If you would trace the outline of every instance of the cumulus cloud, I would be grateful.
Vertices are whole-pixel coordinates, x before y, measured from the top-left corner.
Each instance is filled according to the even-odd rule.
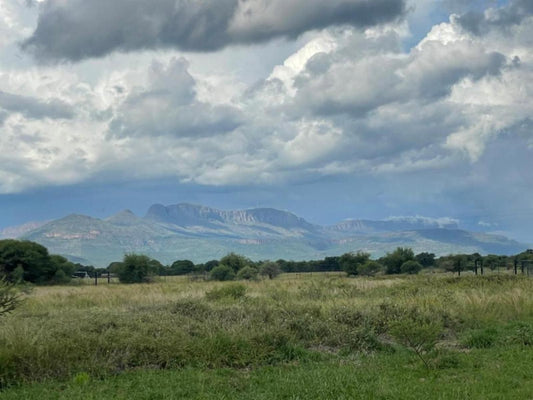
[[[23,27],[19,20],[21,12],[22,6],[16,3],[12,3],[8,1],[2,1],[0,4],[0,49],[9,44],[12,39],[20,39],[31,32],[25,32]]]
[[[171,60],[167,66],[154,61],[149,71],[149,77],[147,87],[137,88],[127,96],[123,103],[119,106],[115,117],[110,124],[110,135],[114,137],[136,137],[170,135],[182,137],[210,136],[235,130],[241,123],[242,117],[237,109],[228,105],[213,105],[197,100],[194,78],[189,74],[187,61],[182,58]]]
[[[314,58],[309,64],[307,71],[298,78],[298,102],[313,112],[323,114],[340,113],[363,114],[387,104],[398,102],[407,102],[411,99],[427,102],[435,101],[450,94],[453,86],[467,78],[476,81],[488,75],[498,75],[505,62],[505,56],[497,52],[490,52],[467,40],[444,44],[439,41],[429,41],[411,51],[409,55],[401,56],[396,52],[384,52],[380,50],[360,58],[354,58],[342,52],[329,57],[322,54]],[[320,63],[320,68],[315,67]]]
[[[120,56],[131,61],[109,71],[109,59],[75,65],[57,65],[35,72],[2,77],[0,90],[18,95],[0,97],[0,120],[4,119],[3,135],[0,140],[1,191],[16,191],[43,183],[62,184],[90,179],[116,180],[173,177],[185,182],[222,186],[299,182],[333,176],[394,176],[445,171],[463,176],[477,164],[501,135],[511,134],[528,140],[533,104],[533,62],[526,18],[509,30],[508,35],[474,35],[453,18],[434,27],[413,49],[405,50],[397,25],[363,31],[350,28],[322,30],[306,37],[306,42],[254,84],[239,82],[228,91],[228,84],[239,77],[209,76],[198,72],[194,62],[165,53]],[[292,35],[288,26],[295,27],[293,2],[268,2],[250,1],[237,3],[224,29],[222,46],[230,43],[265,40],[275,34]],[[52,52],[53,57],[76,59],[117,50],[136,50],[140,42],[120,40],[110,47],[101,47],[101,36],[90,36],[80,21],[81,36],[94,38],[93,54],[73,45],[79,39],[63,36],[68,46],[54,40],[62,51],[71,45],[83,53]],[[45,2],[40,19],[60,11],[70,18],[75,3],[81,20],[89,19],[84,11],[92,2]],[[89,81],[69,76],[73,68],[85,68],[89,65],[102,67]],[[308,2],[310,11],[333,4],[345,4],[341,0],[332,2]],[[211,2],[171,2],[183,7],[195,4],[199,13]],[[276,7],[285,10],[283,20],[272,22]],[[209,25],[198,24],[198,39],[201,43]],[[146,48],[162,45],[158,35],[146,42]],[[252,36],[253,28],[270,29],[265,36]],[[77,111],[70,120],[60,101]],[[95,29],[106,35],[105,17]],[[131,17],[142,2],[133,0]],[[160,5],[147,9],[147,19]],[[246,25],[246,15],[259,23]],[[344,2],[362,5],[362,1]]]
[[[289,2],[285,0],[161,0],[156,2],[145,0],[95,0],[91,1],[77,0],[68,1],[48,0],[41,5],[38,24],[32,35],[23,42],[22,47],[32,52],[40,59],[77,61],[93,57],[102,57],[114,51],[130,51],[160,48],[173,48],[189,51],[212,51],[234,44],[246,44],[263,42],[279,37],[296,37],[308,31],[335,25],[344,24],[363,28],[401,18],[406,11],[405,0],[294,0]]]
[[[7,93],[0,90],[0,111],[18,113],[20,113],[27,118],[38,119],[44,118],[61,119],[69,119],[73,118],[75,114],[72,106],[58,99],[54,99],[42,100],[37,98]]]
[[[475,10],[471,10],[459,15],[453,17],[454,21],[464,29],[476,35],[483,35],[487,33],[492,29],[498,29],[502,31],[506,31],[510,28],[519,24],[525,19],[533,14],[533,2],[529,0],[510,0],[508,5],[497,8],[489,8],[483,11]]]

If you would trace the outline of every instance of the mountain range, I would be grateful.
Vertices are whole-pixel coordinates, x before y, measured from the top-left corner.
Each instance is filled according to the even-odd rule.
[[[269,208],[259,208],[243,210],[221,210],[199,205],[183,203],[169,206],[158,204],[151,206],[143,218],[126,209],[106,219],[74,214],[44,223],[32,223],[2,231],[0,236],[8,236],[35,241],[47,247],[51,253],[64,255],[72,261],[98,266],[106,266],[113,261],[121,260],[125,253],[133,252],[146,254],[164,263],[170,263],[178,259],[188,259],[198,263],[220,258],[229,252],[236,252],[254,259],[274,259],[311,260],[352,251],[363,250],[377,257],[400,246],[409,247],[416,252],[428,251],[440,255],[452,253],[511,254],[523,251],[527,246],[502,236],[462,230],[454,220],[417,217],[394,218],[386,220],[346,220],[332,226],[324,226],[313,224],[290,212]]]

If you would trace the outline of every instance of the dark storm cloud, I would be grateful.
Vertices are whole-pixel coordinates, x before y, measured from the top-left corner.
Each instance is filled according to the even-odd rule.
[[[342,24],[364,27],[395,20],[406,12],[406,0],[204,0],[112,0],[72,0],[68,1],[48,0],[41,7],[37,27],[32,35],[22,43],[22,47],[41,59],[77,61],[94,57],[102,57],[114,51],[130,51],[159,48],[175,48],[188,51],[213,51],[232,44],[247,44],[267,41],[277,37],[295,37],[307,31]]]
[[[482,35],[494,28],[505,30],[515,25],[519,24],[526,18],[533,15],[533,0],[511,0],[507,6],[495,9],[490,9],[484,12],[476,11],[471,10],[461,15],[455,17],[455,22],[459,24],[462,28],[476,35]]]
[[[74,115],[74,111],[71,106],[58,99],[53,99],[45,101],[31,97],[12,94],[0,91],[0,123],[2,120],[2,108],[4,111],[19,113],[23,114],[26,118],[39,119],[45,118],[60,119],[71,119]]]

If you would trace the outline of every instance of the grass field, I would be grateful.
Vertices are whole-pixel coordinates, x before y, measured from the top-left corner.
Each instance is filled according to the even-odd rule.
[[[277,280],[241,283],[192,282],[184,278],[172,278],[148,285],[120,285],[35,287],[27,294],[24,303],[12,314],[0,320],[0,399],[113,399],[167,399],[180,398],[203,399],[327,399],[403,399],[418,398],[533,399],[533,279],[521,276],[501,275],[453,277],[445,274],[366,278],[349,278],[335,274],[281,275]]]

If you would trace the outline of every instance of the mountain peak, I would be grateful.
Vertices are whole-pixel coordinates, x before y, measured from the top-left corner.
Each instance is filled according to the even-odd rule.
[[[292,213],[271,208],[258,208],[243,210],[221,210],[205,206],[187,203],[181,203],[173,205],[165,206],[159,204],[155,204],[151,206],[144,219],[185,227],[186,226],[216,226],[221,224],[244,225],[249,225],[264,224],[287,229],[297,229],[312,230],[316,227]]]
[[[138,222],[139,218],[130,210],[129,209],[125,209],[107,218],[106,221],[113,224],[118,225],[127,225]]]
[[[187,203],[166,206],[159,204],[152,205],[143,219],[128,210],[121,211],[104,220],[75,214],[54,221],[22,235],[24,239],[36,241],[44,245],[53,253],[66,255],[73,260],[85,259],[95,265],[104,266],[121,258],[125,253],[136,252],[148,255],[166,263],[181,259],[190,259],[197,262],[218,258],[231,251],[256,259],[311,259],[363,249],[377,257],[397,247],[410,247],[416,252],[428,251],[437,254],[446,254],[459,252],[474,253],[512,254],[523,250],[526,246],[506,238],[454,229],[457,221],[450,218],[406,217],[395,217],[380,221],[364,220],[347,220],[336,225],[328,227],[314,225],[290,212],[271,208],[255,208],[243,210],[223,210]]]

